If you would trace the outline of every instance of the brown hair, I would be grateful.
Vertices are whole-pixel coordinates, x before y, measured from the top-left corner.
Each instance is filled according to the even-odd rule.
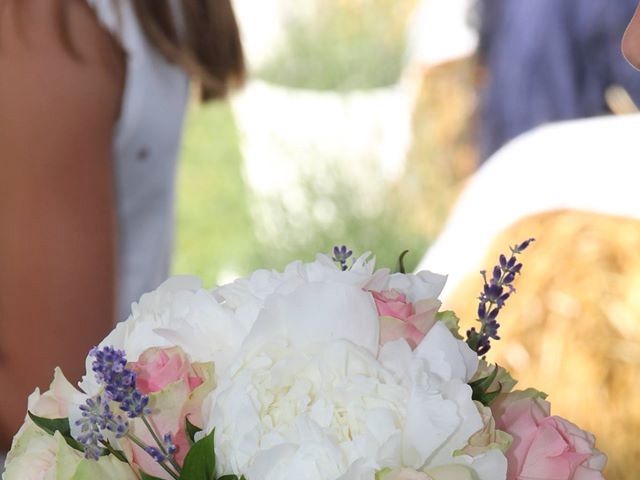
[[[142,29],[150,42],[171,62],[181,66],[200,83],[204,99],[220,98],[225,96],[230,88],[241,85],[245,77],[245,64],[239,29],[230,0],[176,0],[176,9],[172,8],[172,0],[110,0],[119,16],[122,1],[131,1]],[[66,6],[70,0],[54,0],[58,3],[54,9],[63,44],[71,55],[81,60],[78,50],[73,43],[69,29]],[[19,27],[22,23],[25,17],[17,14],[27,5],[21,0],[17,0],[16,20]],[[0,14],[3,5],[0,0]]]
[[[245,65],[239,30],[230,0],[179,0],[181,18],[176,19],[169,0],[131,0],[142,28],[151,43],[170,61],[181,66],[202,83],[204,99],[224,97],[229,88],[241,84],[245,75]]]

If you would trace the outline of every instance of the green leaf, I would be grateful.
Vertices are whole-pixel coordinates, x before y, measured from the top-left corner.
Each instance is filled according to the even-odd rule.
[[[243,476],[239,477],[236,475],[226,475],[219,477],[218,480],[245,480],[245,477]]]
[[[37,416],[29,411],[28,410],[28,414],[31,420],[39,427],[51,435],[53,435],[56,431],[60,432],[63,436],[70,435],[70,428],[69,419],[67,418],[50,419]]]
[[[28,410],[28,415],[34,424],[52,436],[58,431],[63,436],[67,444],[72,448],[81,452],[85,452],[81,444],[74,439],[71,435],[69,420],[68,418],[64,418],[50,419],[37,416]]]
[[[499,367],[496,365],[492,373],[486,377],[470,382],[469,384],[472,389],[472,399],[481,403],[486,406],[490,406],[496,398],[502,391],[502,384],[496,391],[490,392],[488,390],[495,380],[499,372]]]
[[[180,480],[216,480],[215,471],[216,462],[215,459],[214,431],[193,444],[186,456],[182,470]]]
[[[463,340],[463,337],[459,334],[460,328],[459,324],[460,320],[453,311],[443,311],[436,314],[436,320],[442,322],[449,330],[458,340]]]
[[[502,388],[499,388],[499,389],[493,392],[485,392],[484,394],[480,395],[477,401],[481,402],[484,405],[488,407],[493,403],[496,398],[501,392]],[[474,400],[476,400],[475,397]]]
[[[150,475],[145,473],[144,471],[140,470],[141,478],[141,480],[162,480],[161,478]]]
[[[499,370],[498,366],[496,365],[492,373],[486,377],[478,379],[468,384],[475,390],[476,389],[480,391],[485,391],[489,388],[496,378],[498,374]]]
[[[399,257],[398,261],[398,265],[397,269],[399,273],[404,274],[406,273],[406,269],[404,264],[404,260],[405,256],[409,253],[409,250],[404,250]]]
[[[195,443],[195,435],[201,431],[202,431],[202,429],[194,425],[189,421],[188,417],[185,418],[186,428],[185,427],[186,432],[190,447],[191,446]]]
[[[122,450],[113,449],[111,452],[117,459],[125,463],[129,463],[129,462],[124,453]]]

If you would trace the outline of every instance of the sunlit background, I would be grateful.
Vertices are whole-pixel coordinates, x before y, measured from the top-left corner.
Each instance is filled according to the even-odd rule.
[[[564,2],[510,2],[487,0],[492,16],[483,18],[468,0],[235,0],[252,74],[245,88],[226,103],[192,104],[187,123],[179,181],[179,207],[174,272],[200,275],[210,287],[263,267],[280,269],[293,259],[312,259],[315,252],[328,252],[334,244],[347,244],[358,252],[375,251],[380,265],[393,267],[401,251],[410,250],[406,264],[411,269],[419,266],[451,274],[444,306],[458,310],[466,326],[473,322],[481,268],[489,268],[506,246],[534,235],[538,241],[525,257],[524,274],[503,321],[503,340],[489,358],[514,370],[523,387],[535,386],[549,393],[554,411],[597,433],[600,447],[610,455],[607,479],[636,480],[640,469],[640,235],[640,150],[635,141],[640,130],[634,99],[640,91],[640,73],[633,72],[610,46],[618,42],[625,20],[587,28],[601,17],[591,0],[565,2],[587,7],[563,26],[576,29],[565,52],[555,36],[564,32],[545,16],[543,5]],[[576,93],[550,78],[548,84],[563,92],[558,100],[541,80],[528,90],[514,73],[552,76],[555,67],[578,57],[587,59],[585,68],[575,65]],[[603,113],[610,117],[545,127],[520,137],[508,122],[490,136],[485,131],[508,118],[508,110],[537,119],[533,125]],[[584,110],[560,108],[569,98],[601,89],[600,99]],[[501,67],[501,53],[514,74],[492,90],[489,83]],[[527,25],[547,25],[548,29],[518,31],[517,4],[525,5]],[[518,52],[518,39],[529,35],[527,44],[552,42],[547,50]],[[518,139],[491,156],[502,135]],[[482,27],[501,33],[479,38]],[[500,105],[500,95],[510,99],[507,106]],[[585,27],[594,34],[582,40]],[[602,83],[586,85],[592,76]],[[517,36],[511,44],[508,31]]]
[[[475,159],[464,130],[474,92],[467,66],[453,66],[450,76],[433,72],[435,90],[422,92],[422,67],[411,46],[411,20],[416,0],[257,2],[236,2],[253,76],[245,88],[228,103],[194,106],[188,121],[180,181],[180,220],[175,271],[197,273],[213,284],[262,266],[281,267],[293,258],[308,258],[311,252],[326,251],[336,242],[344,242],[359,250],[375,250],[382,263],[393,263],[402,250],[411,249],[410,266],[415,266],[446,216],[454,186],[474,168]],[[439,123],[428,124],[424,119],[438,116]],[[435,152],[427,164],[428,152]]]

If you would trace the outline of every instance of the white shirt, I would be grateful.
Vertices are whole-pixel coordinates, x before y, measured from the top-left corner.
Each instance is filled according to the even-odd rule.
[[[121,44],[127,54],[126,79],[120,115],[113,141],[113,151],[117,204],[119,248],[118,297],[118,320],[124,320],[129,315],[132,302],[138,300],[142,293],[155,289],[168,275],[173,239],[175,183],[177,158],[181,141],[183,121],[189,94],[189,82],[187,74],[179,67],[168,62],[147,40],[138,22],[130,0],[89,0],[103,26],[108,29]]]
[[[420,0],[410,22],[408,32],[409,58],[411,63],[416,63],[426,68],[473,55],[477,48],[479,40],[478,31],[469,23],[469,18],[474,2],[473,0]]]

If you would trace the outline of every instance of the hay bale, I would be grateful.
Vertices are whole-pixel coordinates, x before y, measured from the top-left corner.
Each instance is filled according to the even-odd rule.
[[[475,75],[476,69],[475,59],[468,58],[449,62],[421,72],[413,119],[413,142],[409,152],[404,176],[398,184],[398,195],[405,203],[420,206],[414,213],[413,221],[420,225],[427,239],[433,239],[441,229],[457,196],[465,181],[475,170],[477,163],[474,141],[474,117],[476,109]]]
[[[501,316],[501,339],[489,354],[489,359],[508,367],[520,381],[520,388],[535,387],[549,393],[554,413],[568,418],[596,435],[600,446],[610,457],[606,478],[618,480],[637,480],[640,469],[640,444],[637,440],[640,431],[640,222],[585,213],[555,212],[528,218],[510,228],[496,240],[485,262],[487,269],[494,264],[500,252],[520,240],[534,235],[538,241],[524,255],[523,276],[517,280],[517,295],[512,297]],[[467,327],[473,323],[481,278],[476,274],[470,274],[448,301],[447,307],[457,310]]]

